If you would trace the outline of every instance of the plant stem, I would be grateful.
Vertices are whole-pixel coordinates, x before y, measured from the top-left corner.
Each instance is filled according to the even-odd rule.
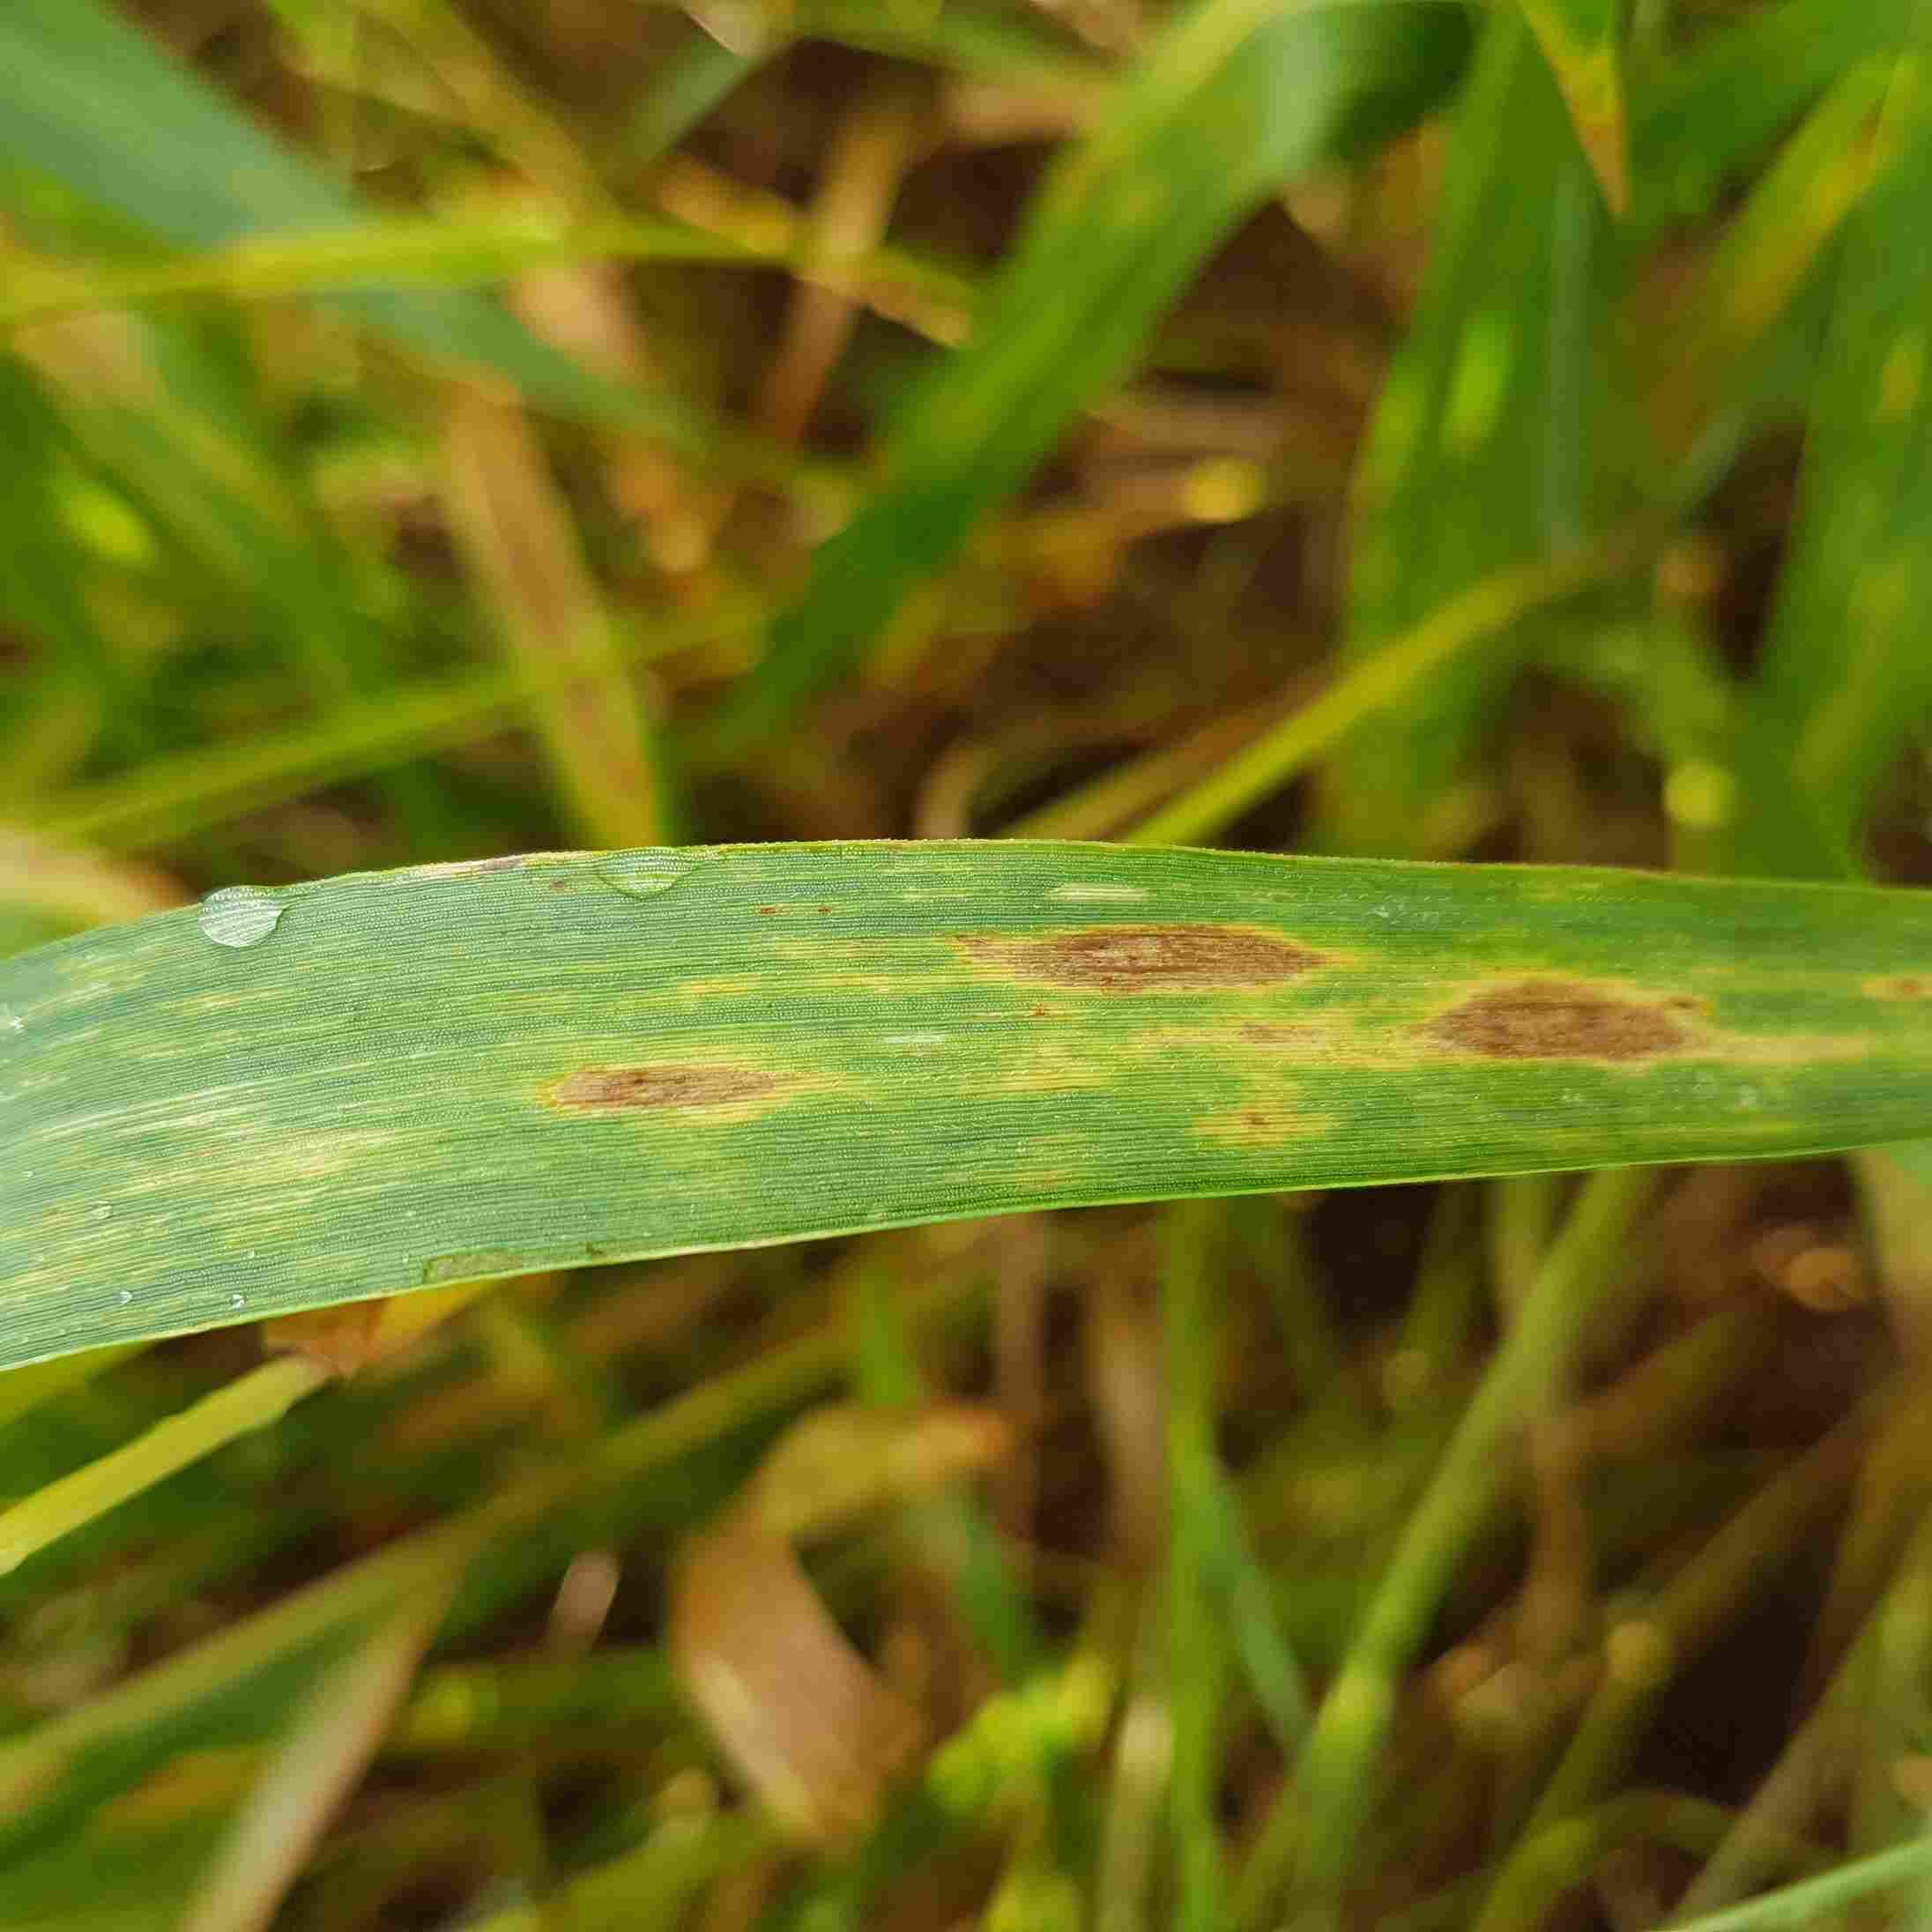
[[[242,1436],[276,1422],[294,1405],[329,1378],[330,1371],[307,1358],[291,1356],[265,1363],[176,1415],[167,1417],[127,1445],[45,1486],[0,1513],[0,1574],[4,1574],[37,1552],[127,1500]]]
[[[1277,1802],[1242,1876],[1236,1915],[1242,1926],[1257,1925],[1291,1873],[1300,1904],[1332,1903],[1346,1882],[1371,1793],[1373,1772],[1394,1712],[1398,1682],[1423,1642],[1460,1556],[1512,1464],[1500,1452],[1529,1417],[1570,1358],[1589,1317],[1610,1286],[1624,1276],[1624,1237],[1656,1181],[1647,1170],[1611,1170],[1591,1178],[1543,1262],[1530,1297],[1487,1371],[1397,1549],[1321,1707],[1296,1779]]]

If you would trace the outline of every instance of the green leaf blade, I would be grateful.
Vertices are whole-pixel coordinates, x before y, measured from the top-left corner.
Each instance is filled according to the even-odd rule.
[[[1518,0],[1522,12],[1534,32],[1563,94],[1579,142],[1612,211],[1620,216],[1627,212],[1631,198],[1628,126],[1618,36],[1619,25],[1617,0]]]
[[[1598,452],[1605,403],[1601,341],[1611,280],[1605,220],[1556,87],[1525,24],[1505,14],[1487,26],[1456,120],[1428,284],[1408,338],[1386,381],[1354,481],[1347,652],[1364,658],[1484,578],[1557,558],[1593,531],[1602,493]],[[1524,653],[1526,624],[1516,624],[1357,731],[1331,767],[1322,842],[1334,851],[1434,855],[1456,849],[1469,813],[1468,777]]]
[[[1625,1163],[1792,1154],[1914,1137],[1932,1113],[1932,899],[1870,888],[1074,846],[936,843],[692,849],[678,854],[561,855],[350,877],[280,892],[272,925],[175,913],[56,943],[0,966],[8,1185],[0,1214],[0,1364],[330,1304],[446,1280],[1057,1206]]]
[[[1758,675],[1745,754],[1758,787],[1802,799],[1815,820],[1816,850],[1793,849],[1787,810],[1749,814],[1738,824],[1730,859],[1740,871],[1844,874],[1853,869],[1867,817],[1903,741],[1932,710],[1921,629],[1932,531],[1932,472],[1924,455],[1931,431],[1932,251],[1923,217],[1932,186],[1932,123],[1924,105],[1922,57],[1932,39],[1921,34],[1920,47],[1894,63],[1876,118],[1844,165],[1870,184],[1849,220],[1823,360],[1812,398],[1798,514]]]

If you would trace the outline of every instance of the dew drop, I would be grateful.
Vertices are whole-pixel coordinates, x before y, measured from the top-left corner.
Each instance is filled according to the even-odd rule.
[[[111,1205],[103,1203],[94,1208],[91,1212],[91,1218],[96,1222],[104,1222],[110,1218],[113,1211]]]
[[[197,922],[204,936],[219,945],[238,949],[253,946],[274,930],[283,912],[282,904],[265,892],[253,887],[222,888],[209,894],[201,903]]]
[[[244,1306],[246,1302],[246,1297],[238,1292],[230,1297],[229,1306],[233,1309],[239,1309]]]
[[[606,855],[597,868],[598,875],[622,895],[636,898],[649,898],[668,890],[701,866],[704,860],[697,854],[677,849],[649,848]]]
[[[257,1250],[251,1247],[245,1251],[243,1259],[251,1260],[256,1258]]]
[[[0,1031],[19,1032],[24,1029],[26,1022],[22,1017],[8,1007],[0,1005]]]
[[[117,1292],[117,1301],[119,1304],[124,1306],[131,1304],[133,1297],[132,1292],[124,1289]]]

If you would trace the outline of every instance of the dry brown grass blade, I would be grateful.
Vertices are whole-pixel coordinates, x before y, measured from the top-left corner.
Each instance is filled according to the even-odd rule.
[[[999,1460],[1012,1442],[1004,1420],[991,1412],[951,1406],[910,1416],[843,1406],[822,1408],[797,1423],[768,1458],[742,1501],[687,1547],[680,1560],[672,1589],[671,1647],[681,1681],[739,1772],[785,1828],[810,1841],[843,1840],[873,1823],[886,1788],[918,1750],[924,1733],[919,1714],[843,1633],[794,1553],[793,1539],[833,1529],[871,1508]]]

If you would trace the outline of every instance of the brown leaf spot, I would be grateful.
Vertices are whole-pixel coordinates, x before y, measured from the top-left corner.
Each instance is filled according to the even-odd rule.
[[[1275,1148],[1297,1141],[1322,1135],[1332,1129],[1332,1118],[1305,1112],[1283,1097],[1262,1094],[1229,1111],[1201,1118],[1193,1129],[1208,1138],[1234,1146],[1258,1148]]]
[[[1683,1004],[1675,999],[1661,1005],[1618,999],[1579,983],[1527,981],[1475,995],[1429,1024],[1428,1030],[1447,1046],[1495,1059],[1632,1060],[1667,1053],[1683,1044],[1687,1035],[1667,1007]]]
[[[1312,1049],[1318,1043],[1316,1029],[1311,1027],[1267,1022],[1247,1022],[1238,1028],[1238,1037],[1245,1043],[1253,1046],[1270,1049],[1304,1051]]]
[[[772,1092],[778,1083],[774,1075],[755,1069],[727,1066],[670,1064],[655,1066],[589,1067],[568,1075],[554,1089],[554,1097],[560,1105],[586,1109],[693,1108],[724,1105],[758,1098]]]
[[[1284,982],[1323,962],[1321,955],[1270,933],[1237,926],[1139,925],[1092,928],[1030,939],[970,935],[961,941],[970,958],[1021,977],[1079,990],[1115,993],[1242,987]]]
[[[1916,1000],[1932,998],[1932,977],[1917,975],[1897,975],[1867,981],[1865,990],[1872,997],[1882,999]]]

